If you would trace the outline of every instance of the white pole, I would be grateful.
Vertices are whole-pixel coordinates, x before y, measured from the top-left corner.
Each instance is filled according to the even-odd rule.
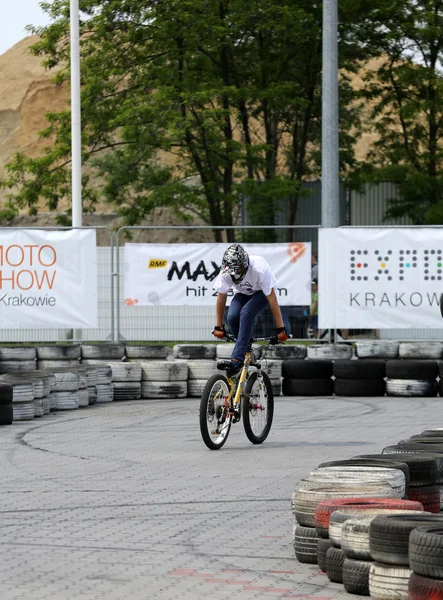
[[[80,92],[80,57],[79,8],[79,0],[70,0],[70,50],[71,58],[70,62],[71,70],[71,141],[72,147],[71,151],[72,155],[72,227],[82,227],[82,168],[81,145],[81,115]]]
[[[322,79],[322,185],[321,193],[322,201],[322,227],[339,227],[339,136],[338,97],[338,0],[323,0],[323,44]]]

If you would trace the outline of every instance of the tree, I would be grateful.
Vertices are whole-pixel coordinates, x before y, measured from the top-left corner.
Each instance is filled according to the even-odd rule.
[[[374,182],[388,180],[397,183],[400,197],[390,199],[387,217],[409,216],[415,224],[443,223],[443,154],[442,150],[443,120],[443,73],[442,69],[443,45],[443,0],[389,0],[371,12],[375,30],[379,33],[376,44],[380,50],[381,64],[375,71],[367,73],[363,94],[365,101],[369,101],[368,129],[375,130],[378,138],[361,170],[364,179]]]
[[[321,5],[308,0],[116,0],[81,0],[82,18],[81,22],[83,159],[87,168],[82,192],[91,211],[100,197],[116,205],[128,224],[138,223],[154,206],[167,205],[185,218],[194,213],[213,226],[230,226],[237,220],[240,198],[247,197],[254,208],[251,219],[258,224],[275,224],[275,198],[289,198],[289,224],[294,224],[302,178],[319,172],[321,41]],[[9,211],[28,206],[33,211],[41,199],[53,211],[62,196],[69,196],[70,132],[69,111],[48,115],[49,125],[42,135],[52,142],[43,156],[35,158],[17,155],[7,167],[8,175],[1,184],[9,190]],[[57,67],[56,82],[63,86],[69,78],[69,0],[58,0],[44,6],[54,23],[37,31],[42,39],[32,48],[48,68]],[[355,114],[348,102],[342,111],[344,163],[351,163],[353,138],[349,133]],[[213,230],[216,241],[223,238],[220,230]],[[233,232],[227,229],[227,240],[235,238]],[[350,89],[344,80],[345,93]]]

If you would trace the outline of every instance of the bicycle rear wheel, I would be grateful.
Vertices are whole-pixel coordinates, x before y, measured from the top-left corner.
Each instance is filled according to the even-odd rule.
[[[229,396],[230,392],[228,381],[222,374],[215,374],[208,379],[203,391],[200,404],[200,429],[203,440],[207,447],[213,450],[218,450],[223,446],[227,439],[231,427],[232,417],[230,410]]]
[[[271,381],[266,373],[262,373],[262,379],[257,378],[259,373],[255,372],[250,375],[245,386],[242,402],[242,413],[245,433],[249,440],[254,444],[260,444],[265,441],[270,431],[272,424],[274,409],[274,399]]]

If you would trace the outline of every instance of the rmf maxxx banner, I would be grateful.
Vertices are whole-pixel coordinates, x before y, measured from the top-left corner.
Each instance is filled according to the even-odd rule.
[[[194,306],[213,305],[217,294],[213,289],[213,282],[218,274],[224,252],[231,244],[204,243],[200,244],[126,244],[124,253],[125,289],[125,305],[130,306],[163,305],[161,306]],[[311,300],[311,247],[310,243],[250,244],[244,243],[244,248],[251,255],[261,255],[268,263],[276,278],[278,286],[277,294],[280,305],[309,305]]]
[[[443,291],[443,229],[431,228],[351,228],[319,229],[319,324],[321,328],[443,328],[438,298]]]
[[[0,229],[0,328],[97,328],[96,230],[67,230],[59,231],[23,229],[19,230]]]

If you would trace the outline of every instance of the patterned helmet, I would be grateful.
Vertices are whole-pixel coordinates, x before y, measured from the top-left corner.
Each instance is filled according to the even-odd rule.
[[[241,282],[246,274],[249,266],[249,257],[247,253],[240,244],[232,244],[225,252],[222,260],[221,273],[229,274],[234,282],[237,283]]]

